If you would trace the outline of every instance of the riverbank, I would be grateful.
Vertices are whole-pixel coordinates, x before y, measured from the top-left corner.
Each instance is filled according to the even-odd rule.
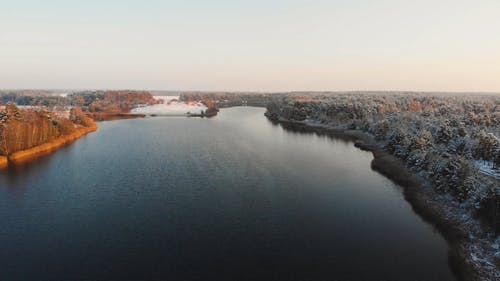
[[[8,165],[8,161],[7,157],[4,156],[0,156],[0,169],[6,168]]]
[[[18,163],[26,162],[43,155],[51,152],[82,137],[88,134],[97,130],[98,126],[94,124],[89,127],[80,127],[74,132],[68,135],[64,135],[54,140],[47,143],[24,150],[16,152],[12,154],[7,157],[2,157],[6,159],[4,160],[0,159],[0,167],[2,167],[2,162],[5,161],[5,165],[4,168],[8,166],[9,163],[17,164]]]
[[[95,121],[108,121],[126,119],[145,118],[146,116],[145,114],[125,113],[88,113],[87,116],[91,118]]]
[[[460,280],[498,280],[500,276],[499,270],[500,260],[500,255],[498,239],[488,230],[483,227],[478,219],[469,211],[447,195],[436,192],[425,179],[419,177],[407,169],[404,162],[385,151],[379,143],[370,134],[357,130],[344,129],[318,123],[290,120],[269,118],[273,121],[280,123],[285,127],[322,134],[332,135],[342,138],[346,138],[353,141],[355,146],[363,150],[372,152],[374,158],[371,163],[372,169],[382,174],[403,188],[404,197],[411,205],[414,211],[431,224],[446,238],[450,245],[449,258],[450,264]]]

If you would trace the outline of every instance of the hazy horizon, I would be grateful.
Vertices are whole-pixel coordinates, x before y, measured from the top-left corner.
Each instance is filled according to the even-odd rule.
[[[500,28],[500,2],[492,0],[425,1],[308,1],[302,0],[278,1],[150,1],[146,3],[134,0],[118,1],[48,1],[23,0],[17,1],[3,1],[0,19],[0,89],[183,89],[173,91],[275,92],[306,91],[334,92],[339,91],[387,91],[500,93],[500,36],[496,36]]]
[[[154,95],[160,95],[164,93],[176,94],[177,93],[226,93],[243,94],[247,93],[268,94],[297,93],[309,93],[313,94],[316,93],[320,94],[323,93],[327,94],[332,93],[332,94],[339,93],[358,93],[362,94],[379,93],[398,93],[421,94],[463,94],[486,95],[500,95],[500,92],[486,91],[428,91],[406,90],[300,90],[278,91],[263,91],[241,90],[200,90],[196,89],[190,90],[174,90],[139,88],[75,88],[71,89],[69,88],[65,89],[49,88],[0,88],[0,91],[44,91],[56,93],[58,92],[99,91],[145,91],[150,92]]]

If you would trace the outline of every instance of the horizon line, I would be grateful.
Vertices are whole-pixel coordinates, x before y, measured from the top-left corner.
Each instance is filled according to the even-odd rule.
[[[357,89],[345,90],[293,90],[273,91],[251,90],[177,90],[163,89],[131,88],[0,88],[0,91],[137,91],[160,92],[176,92],[185,93],[189,92],[208,93],[251,93],[272,94],[295,93],[433,93],[456,94],[468,94],[472,93],[477,94],[500,94],[500,91],[476,91],[472,90],[462,91],[427,90],[361,90]]]

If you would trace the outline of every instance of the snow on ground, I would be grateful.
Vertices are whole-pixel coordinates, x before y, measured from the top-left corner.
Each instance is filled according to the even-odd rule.
[[[156,100],[162,100],[166,103],[173,100],[178,100],[179,98],[179,96],[154,96],[152,97]]]
[[[163,104],[159,104],[150,106],[146,106],[133,109],[131,113],[143,114],[152,115],[173,115],[171,116],[180,115],[185,115],[189,112],[190,113],[199,113],[208,109],[204,105],[199,102],[186,103],[178,100],[180,96],[154,96],[155,99],[163,101]]]
[[[40,109],[41,107],[42,106],[38,106],[24,105],[15,105],[20,109]]]
[[[494,169],[493,166],[493,162],[489,161],[477,160],[476,159],[475,164],[479,169],[481,173],[500,179],[500,169]]]

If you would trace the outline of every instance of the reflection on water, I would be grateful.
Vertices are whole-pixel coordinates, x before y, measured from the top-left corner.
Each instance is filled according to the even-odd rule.
[[[233,108],[222,110],[216,118],[153,118],[125,120],[101,123],[98,131],[38,161],[0,172],[0,275],[5,280],[145,280],[454,280],[446,261],[448,248],[445,241],[414,213],[401,194],[389,180],[371,170],[372,153],[357,150],[348,140],[300,132],[272,124],[263,116],[264,110],[259,108]]]
[[[6,169],[0,170],[0,186],[6,188],[12,192],[18,194],[22,194],[27,184],[31,182],[40,176],[48,167],[48,165],[51,159],[47,154],[45,157],[40,157],[32,161],[19,164],[15,165],[11,163]]]
[[[71,149],[72,142],[69,144],[61,147],[57,150],[41,154],[34,158],[31,158],[30,160],[15,164],[11,163],[9,165],[6,169],[0,169],[0,187],[7,187],[11,191],[17,194],[21,194],[25,187],[37,179],[49,168],[55,154],[67,154]],[[84,136],[81,140],[83,140]]]

